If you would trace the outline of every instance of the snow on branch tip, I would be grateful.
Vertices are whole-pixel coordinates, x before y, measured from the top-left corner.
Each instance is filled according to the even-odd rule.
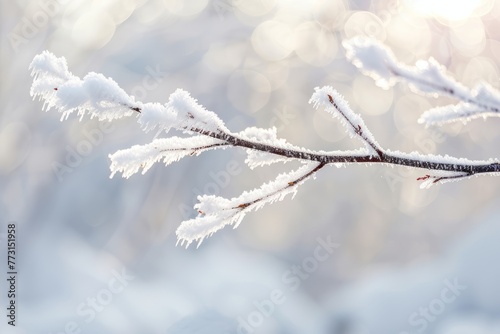
[[[457,81],[447,73],[445,67],[432,58],[426,60],[418,60],[414,66],[408,66],[397,61],[392,51],[376,40],[364,37],[357,37],[343,42],[347,58],[364,74],[373,78],[378,86],[387,89],[399,82],[406,82],[415,92],[435,97],[443,95],[460,100],[457,104],[434,108],[424,112],[418,122],[428,125],[439,125],[459,121],[464,123],[477,118],[500,117],[500,93],[489,85],[483,82],[479,83],[474,89],[470,89]]]
[[[383,152],[382,149],[366,126],[360,115],[354,113],[347,102],[340,93],[339,93],[330,86],[326,86],[321,88],[317,87],[309,102],[313,104],[315,108],[322,107],[326,110],[325,111],[340,119],[341,124],[344,126],[351,137],[356,137],[362,141],[366,148],[371,154],[380,156]]]
[[[217,115],[205,109],[185,91],[179,89],[171,95],[168,103],[164,105],[157,103],[143,103],[130,96],[112,79],[97,73],[91,72],[82,79],[74,75],[68,71],[66,60],[62,57],[58,58],[48,51],[45,51],[34,57],[30,67],[33,78],[30,94],[34,98],[38,97],[44,101],[44,110],[55,109],[62,113],[61,121],[67,118],[74,111],[82,118],[87,114],[100,120],[111,120],[139,114],[139,122],[146,131],[156,129],[168,131],[173,128],[186,132],[191,132],[193,128],[211,132],[227,130],[222,121]]]
[[[112,178],[117,172],[121,172],[124,178],[128,178],[142,169],[142,174],[145,174],[156,162],[161,161],[167,166],[172,163],[178,161],[182,158],[188,156],[196,156],[205,151],[220,148],[224,148],[228,146],[226,143],[218,139],[208,138],[204,136],[194,136],[185,138],[178,137],[159,138],[148,144],[144,145],[135,145],[130,148],[118,151],[110,155],[111,164],[110,168]]]
[[[279,174],[275,180],[264,184],[260,187],[250,191],[243,192],[240,196],[230,199],[212,195],[208,195],[198,196],[199,203],[195,204],[195,208],[198,212],[198,216],[192,219],[182,222],[176,232],[178,239],[178,243],[187,247],[193,242],[197,240],[199,246],[205,238],[210,236],[227,225],[233,225],[234,229],[239,225],[246,214],[259,209],[268,204],[283,200],[287,195],[291,194],[293,199],[297,191],[297,187],[303,183],[308,179],[315,176],[315,173],[325,166],[324,164],[311,162],[294,171],[287,173]]]
[[[30,93],[33,98],[38,97],[44,101],[44,110],[55,109],[62,113],[61,120],[66,119],[71,113],[76,112],[82,120],[86,112],[92,117],[97,117],[101,120],[111,120],[125,116],[131,116],[134,112],[134,108],[138,107],[133,99],[122,90],[115,81],[100,74],[91,72],[81,79],[69,72],[64,58],[58,58],[49,52],[45,51],[35,57],[30,66],[34,78]]]

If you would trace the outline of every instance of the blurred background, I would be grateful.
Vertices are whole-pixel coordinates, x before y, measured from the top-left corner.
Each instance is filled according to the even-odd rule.
[[[250,170],[244,163],[245,151],[237,149],[210,152],[184,159],[166,168],[159,163],[144,175],[110,178],[108,153],[151,141],[155,133],[144,134],[132,118],[106,124],[73,116],[61,123],[57,112],[42,112],[42,102],[31,100],[29,64],[35,55],[46,49],[67,59],[70,72],[81,77],[92,71],[111,77],[127,92],[143,102],[165,102],[176,87],[186,89],[208,109],[216,112],[234,132],[250,126],[274,127],[291,143],[313,149],[338,150],[359,147],[330,116],[307,103],[316,86],[331,85],[343,94],[385,148],[479,159],[499,158],[500,120],[491,119],[427,129],[416,123],[420,114],[431,107],[455,102],[449,99],[418,96],[402,85],[383,91],[346,61],[342,41],[358,35],[374,37],[390,47],[399,60],[410,65],[433,56],[458,80],[471,88],[482,79],[498,89],[500,46],[500,3],[492,0],[426,1],[326,0],[322,1],[178,0],[72,1],[64,0],[18,0],[1,2],[0,99],[0,252],[5,259],[7,223],[17,225],[17,327],[7,325],[7,269],[3,259],[0,283],[1,333],[196,333],[465,334],[500,334],[500,242],[500,179],[482,177],[421,190],[416,179],[426,171],[365,165],[326,169],[300,188],[294,200],[289,198],[247,216],[237,230],[227,227],[204,242],[199,249],[176,247],[175,230],[182,221],[195,216],[196,195],[209,193],[232,198],[298,166],[293,163]]]

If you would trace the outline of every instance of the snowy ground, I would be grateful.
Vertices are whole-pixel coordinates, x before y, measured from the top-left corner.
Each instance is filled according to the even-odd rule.
[[[329,85],[342,93],[382,146],[392,150],[449,155],[478,160],[498,158],[499,118],[426,128],[417,122],[424,110],[452,102],[448,98],[421,97],[400,84],[383,91],[347,61],[342,40],[359,35],[375,37],[392,49],[400,62],[412,65],[419,59],[436,58],[458,80],[470,88],[481,80],[498,89],[500,41],[498,22],[500,7],[494,0],[425,2],[423,8],[410,1],[300,1],[199,0],[97,1],[20,0],[1,3],[0,160],[0,258],[6,259],[7,224],[16,224],[17,242],[16,328],[7,324],[7,266],[2,259],[0,333],[203,333],[466,334],[500,333],[500,301],[498,255],[500,178],[484,177],[421,189],[416,179],[425,172],[385,166],[326,168],[299,190],[296,196],[247,215],[238,229],[224,228],[197,248],[176,247],[175,231],[181,222],[197,216],[193,208],[197,195],[209,193],[231,198],[274,179],[278,174],[297,168],[299,164],[276,165],[249,170],[243,149],[212,151],[165,166],[156,163],[145,175],[110,179],[110,153],[152,140],[155,133],[143,133],[135,120],[122,119],[109,124],[73,116],[63,123],[58,112],[42,112],[42,102],[32,100],[29,93],[32,80],[28,67],[34,56],[45,50],[66,58],[72,74],[82,77],[93,71],[114,79],[125,91],[143,102],[165,102],[178,87],[187,91],[235,132],[251,126],[278,128],[278,135],[295,145],[320,150],[352,150],[360,147],[329,114],[308,104],[315,87]],[[443,9],[434,3],[452,3]]]

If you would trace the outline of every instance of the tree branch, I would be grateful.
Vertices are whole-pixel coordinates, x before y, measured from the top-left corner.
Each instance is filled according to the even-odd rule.
[[[383,88],[388,88],[399,82],[407,82],[415,92],[436,97],[442,95],[451,97],[462,101],[457,104],[434,108],[424,112],[418,121],[427,125],[439,125],[459,121],[466,122],[477,118],[500,117],[500,93],[485,82],[481,82],[472,90],[463,85],[447,74],[444,67],[431,57],[428,61],[419,60],[414,67],[407,66],[398,62],[391,51],[375,40],[362,37],[358,37],[342,42],[347,51],[347,58],[366,75],[376,80],[376,84]]]
[[[244,193],[238,197],[230,199],[209,195],[198,196],[199,203],[194,206],[198,212],[198,216],[192,219],[182,222],[176,232],[178,239],[178,243],[187,247],[193,242],[197,240],[199,246],[206,237],[210,236],[227,225],[233,225],[235,229],[240,224],[246,213],[257,210],[266,204],[270,204],[282,200],[287,194],[292,194],[292,198],[296,193],[297,187],[310,178],[314,176],[316,172],[323,168],[326,164],[322,163],[309,163],[295,171],[285,174],[280,174],[275,180],[262,185],[261,187]]]
[[[295,146],[277,137],[276,129],[249,128],[237,133],[232,133],[217,115],[201,106],[186,91],[178,90],[171,94],[167,104],[139,102],[127,94],[111,79],[95,73],[90,73],[81,79],[68,72],[64,58],[58,58],[47,52],[36,56],[31,65],[34,78],[30,93],[34,97],[39,97],[44,101],[44,109],[56,109],[62,113],[62,120],[75,111],[81,118],[86,114],[104,120],[111,120],[135,114],[145,132],[156,128],[160,133],[175,129],[185,133],[187,137],[170,137],[156,139],[145,145],[136,145],[110,155],[112,176],[118,171],[126,178],[142,170],[144,174],[155,162],[162,161],[167,165],[184,157],[196,155],[208,150],[231,147],[240,147],[246,149],[248,155],[245,161],[251,168],[296,159],[304,165],[295,171],[278,175],[276,179],[231,199],[204,195],[198,197],[199,202],[195,206],[199,216],[181,223],[176,233],[179,243],[188,245],[195,241],[199,244],[207,237],[227,225],[237,227],[246,213],[257,210],[266,204],[281,200],[288,194],[295,194],[298,186],[314,176],[322,168],[331,164],[382,164],[403,166],[424,169],[432,172],[416,179],[422,182],[421,187],[462,179],[477,175],[500,175],[500,164],[497,160],[477,161],[438,155],[423,155],[415,152],[405,153],[383,149],[359,115],[353,112],[342,96],[331,87],[316,88],[309,102],[339,119],[349,134],[362,142],[365,148],[349,151],[315,151]],[[376,46],[353,48],[363,55],[352,62],[368,61],[362,64],[367,72],[381,80],[391,83],[395,75],[416,79],[412,82],[425,92],[433,92],[437,90],[462,97],[468,94],[465,88],[443,74],[433,65],[418,72],[408,70],[398,65],[387,51]],[[486,101],[494,101],[497,96],[482,93]],[[382,65],[375,63],[382,60]]]

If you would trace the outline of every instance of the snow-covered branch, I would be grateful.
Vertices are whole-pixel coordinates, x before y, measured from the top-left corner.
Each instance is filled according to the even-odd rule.
[[[150,167],[155,163],[162,160],[165,165],[168,165],[179,160],[184,157],[198,155],[203,152],[208,150],[227,147],[229,145],[220,140],[207,138],[204,136],[195,136],[186,138],[175,137],[155,139],[153,142],[145,145],[136,145],[128,149],[120,150],[109,156],[111,160],[111,176],[118,172],[122,173],[123,177],[127,178],[136,173],[142,168],[142,174],[145,174]]]
[[[187,246],[196,240],[199,244],[207,237],[227,225],[238,226],[246,213],[257,210],[263,206],[283,199],[288,194],[295,194],[298,187],[326,165],[340,165],[356,163],[372,164],[379,163],[424,169],[429,172],[420,178],[423,187],[485,174],[500,175],[500,163],[496,160],[478,161],[435,155],[423,155],[415,152],[405,153],[382,149],[360,116],[353,111],[341,95],[330,86],[317,88],[309,101],[317,108],[321,108],[339,119],[350,135],[363,142],[363,147],[356,150],[346,151],[315,151],[293,145],[277,137],[276,128],[266,129],[251,127],[237,133],[231,132],[217,115],[202,106],[186,92],[179,89],[171,94],[167,103],[142,103],[126,93],[111,79],[92,72],[81,79],[69,72],[64,58],[58,58],[46,51],[35,57],[30,67],[34,78],[30,95],[44,100],[44,109],[55,109],[63,114],[61,119],[65,119],[74,111],[82,118],[85,114],[108,121],[126,116],[136,115],[138,122],[145,132],[155,129],[160,133],[175,129],[184,133],[187,137],[175,137],[159,138],[146,145],[138,145],[111,154],[111,176],[118,172],[127,178],[141,170],[144,174],[155,162],[162,161],[167,165],[184,157],[196,155],[209,150],[231,147],[242,147],[248,152],[246,162],[251,169],[279,162],[300,161],[304,165],[293,172],[278,175],[274,180],[232,199],[204,195],[198,197],[199,203],[194,206],[199,216],[181,223],[177,231],[178,242]],[[363,65],[365,70],[373,76],[377,76],[390,83],[394,76],[394,69],[399,69],[390,52],[370,43],[367,48],[354,48],[365,59],[370,51],[376,55],[371,62]],[[449,78],[442,76],[441,83],[452,82]],[[419,90],[431,92],[423,83]],[[380,60],[391,66],[378,66]],[[406,76],[413,72],[407,69]]]
[[[386,89],[394,85],[398,82],[407,82],[415,92],[436,97],[443,94],[461,101],[457,104],[433,108],[423,113],[418,121],[427,125],[440,125],[457,121],[467,122],[477,118],[500,117],[500,93],[485,82],[479,83],[474,89],[470,89],[459,83],[454,78],[447,74],[444,67],[431,57],[428,61],[420,60],[412,67],[398,62],[392,52],[378,41],[363,37],[358,37],[343,42],[347,57],[364,74],[373,78],[378,86]]]
[[[356,137],[362,141],[368,151],[372,154],[381,158],[384,152],[364,123],[364,122],[360,116],[352,111],[347,102],[340,94],[331,87],[327,86],[320,89],[316,87],[316,91],[311,98],[309,102],[313,104],[315,107],[322,106],[326,111],[334,116],[334,117],[339,118],[351,137]]]
[[[198,241],[198,247],[204,239],[221,229],[227,225],[234,225],[234,229],[239,225],[246,213],[258,210],[266,204],[271,204],[277,201],[281,201],[287,194],[292,194],[292,199],[295,195],[299,186],[311,177],[314,177],[315,173],[326,165],[323,163],[317,163],[311,162],[292,172],[278,175],[275,180],[264,184],[259,188],[246,192],[235,198],[227,199],[218,196],[208,195],[198,196],[199,202],[195,206],[199,213],[197,217],[183,222],[176,232],[179,242],[188,246],[194,241]]]

